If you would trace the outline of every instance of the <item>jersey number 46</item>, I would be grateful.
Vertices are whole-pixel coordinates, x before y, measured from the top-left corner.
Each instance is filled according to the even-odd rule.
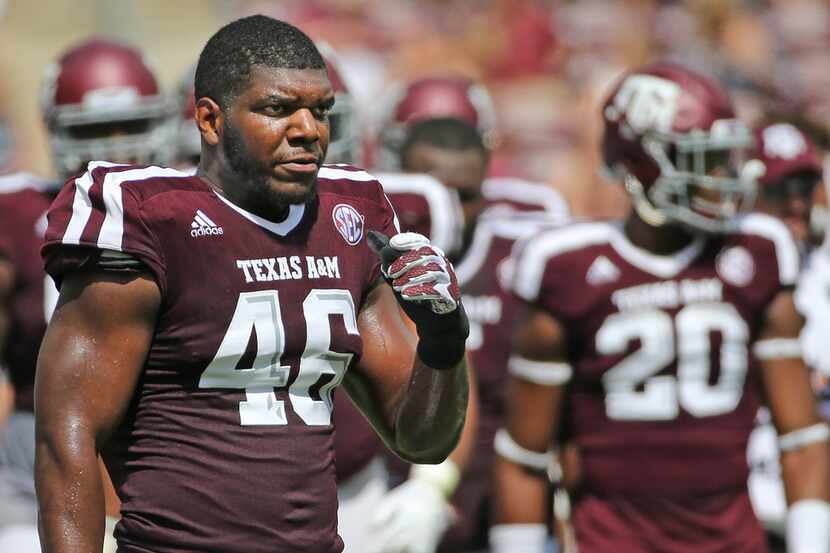
[[[199,388],[218,389],[245,389],[246,400],[239,403],[240,425],[284,425],[288,423],[283,400],[277,400],[274,388],[284,387],[289,380],[290,366],[280,363],[285,346],[285,332],[277,290],[241,293],[229,327],[214,358],[202,374],[199,383]],[[352,358],[352,354],[331,351],[330,315],[341,315],[347,334],[359,335],[355,309],[351,294],[347,290],[331,289],[312,289],[302,304],[307,334],[306,346],[300,362],[298,376],[288,388],[288,397],[294,411],[306,425],[327,425],[331,423],[332,391],[340,382]],[[257,350],[251,368],[236,368],[247,348],[252,332],[256,332]],[[316,390],[317,400],[311,392],[312,388]]]

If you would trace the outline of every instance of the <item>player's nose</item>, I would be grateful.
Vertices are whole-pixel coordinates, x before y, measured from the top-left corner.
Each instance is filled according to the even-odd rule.
[[[289,140],[298,140],[306,142],[314,142],[320,139],[320,134],[318,126],[318,121],[310,110],[306,108],[300,108],[294,112],[291,116],[290,122],[287,133]]]

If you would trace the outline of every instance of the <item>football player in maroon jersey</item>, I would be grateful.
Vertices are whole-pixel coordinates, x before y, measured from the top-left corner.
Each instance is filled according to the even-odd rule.
[[[454,272],[446,258],[419,234],[398,233],[395,215],[378,182],[364,171],[349,166],[322,166],[329,137],[328,112],[335,98],[321,56],[309,38],[290,24],[256,15],[229,23],[209,39],[195,71],[196,117],[202,137],[200,164],[195,177],[168,168],[90,163],[86,173],[68,181],[51,210],[44,254],[47,269],[61,285],[61,295],[41,350],[37,379],[37,479],[43,544],[46,551],[98,551],[103,533],[100,482],[84,470],[101,452],[123,501],[122,518],[116,529],[119,551],[169,553],[182,550],[249,553],[282,551],[339,552],[331,416],[332,393],[340,382],[390,448],[412,463],[441,463],[456,444],[464,422],[468,385],[464,354],[467,325]],[[417,338],[400,314],[401,308],[417,328]]]
[[[434,117],[412,123],[404,134],[400,152],[400,166],[406,171],[429,174],[459,195],[464,213],[463,245],[454,252],[458,277],[470,322],[471,331],[467,346],[477,380],[480,401],[478,430],[471,462],[452,498],[458,516],[442,543],[440,551],[472,551],[486,549],[490,506],[494,433],[503,423],[503,387],[509,347],[510,329],[515,318],[515,303],[504,297],[498,284],[502,261],[508,256],[515,241],[545,228],[563,223],[568,217],[567,203],[552,188],[518,179],[486,179],[489,155],[482,132],[470,123],[460,118]]]
[[[41,101],[55,168],[62,180],[81,170],[87,162],[99,156],[115,162],[138,162],[163,161],[170,158],[173,148],[168,100],[161,92],[152,70],[137,50],[108,40],[92,39],[67,50],[46,72]],[[5,502],[28,507],[36,540],[36,506],[33,476],[34,464],[35,421],[33,416],[35,368],[39,347],[57,297],[53,282],[44,272],[39,253],[46,227],[46,211],[58,191],[60,183],[45,180],[25,173],[11,172],[0,176],[0,235],[10,242],[8,257],[14,268],[13,291],[3,314],[10,321],[3,360],[16,391],[16,410],[2,444],[2,478],[9,482],[8,474],[16,474],[13,480],[20,491],[19,498]],[[113,491],[107,494],[107,513],[115,518],[118,514],[118,502]]]
[[[565,412],[580,455],[581,482],[573,504],[572,518],[579,552],[766,552],[765,536],[751,508],[747,490],[746,444],[762,395],[769,406],[776,429],[790,508],[787,533],[789,551],[830,551],[830,428],[820,420],[797,340],[802,321],[794,308],[792,289],[799,270],[798,251],[783,223],[762,214],[740,214],[751,205],[757,163],[742,164],[739,152],[752,146],[751,133],[735,119],[731,102],[716,82],[677,65],[658,63],[630,72],[620,80],[604,106],[603,161],[622,176],[634,205],[623,224],[587,223],[543,233],[518,248],[509,282],[512,290],[530,309],[519,329],[510,369],[506,428],[496,436],[498,510],[490,541],[495,552],[542,552],[545,546],[548,451]]]

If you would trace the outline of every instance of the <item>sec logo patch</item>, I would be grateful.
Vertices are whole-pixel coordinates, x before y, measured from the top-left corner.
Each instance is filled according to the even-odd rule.
[[[751,255],[745,248],[738,246],[727,249],[718,255],[716,266],[718,275],[725,281],[736,286],[745,286],[751,282],[755,273],[755,265]]]
[[[332,216],[335,227],[347,243],[353,246],[359,243],[363,236],[364,217],[357,212],[353,207],[347,204],[337,204],[332,211]]]

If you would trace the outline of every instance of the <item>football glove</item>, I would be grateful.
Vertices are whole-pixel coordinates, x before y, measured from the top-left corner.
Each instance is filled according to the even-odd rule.
[[[438,465],[414,466],[409,479],[402,485],[388,492],[376,507],[371,523],[373,539],[367,550],[371,553],[434,553],[445,532],[452,522],[454,515],[447,499],[457,485],[460,474],[455,464],[448,460]]]
[[[370,246],[382,259],[381,271],[393,289],[400,306],[415,324],[419,337],[418,351],[420,359],[429,366],[436,369],[446,369],[454,366],[464,357],[464,345],[469,332],[469,323],[461,301],[461,294],[455,273],[450,262],[439,248],[432,246],[427,238],[417,233],[399,233],[390,239],[376,231],[370,230],[367,235]]]

